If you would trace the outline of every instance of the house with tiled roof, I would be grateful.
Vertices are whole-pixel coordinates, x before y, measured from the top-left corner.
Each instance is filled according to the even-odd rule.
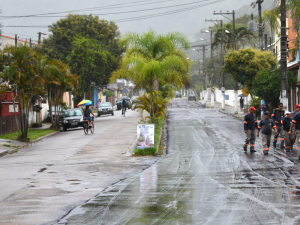
[[[24,43],[29,45],[30,43],[30,39],[26,40],[24,40],[9,36],[1,34],[0,37],[0,50],[2,50],[3,49],[5,45],[14,45],[19,42]],[[35,46],[38,44],[34,43],[31,43],[31,46]]]

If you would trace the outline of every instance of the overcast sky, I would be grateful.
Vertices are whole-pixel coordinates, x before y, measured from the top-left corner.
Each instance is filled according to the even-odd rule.
[[[225,17],[219,16],[214,16],[213,12],[232,10],[236,10],[246,5],[250,5],[254,0],[109,0],[111,1],[104,0],[39,0],[1,0],[0,8],[2,12],[1,16],[2,30],[2,34],[10,36],[17,34],[19,38],[37,40],[37,32],[49,33],[47,26],[55,22],[69,13],[84,14],[103,14],[98,17],[108,20],[114,20],[123,34],[129,31],[140,33],[147,32],[150,28],[154,29],[157,33],[164,33],[177,31],[185,33],[188,37],[190,42],[194,41],[194,34],[202,28],[207,27],[213,23],[204,21],[207,19],[220,19]],[[32,16],[11,18],[10,16],[19,16],[36,15],[39,14],[47,14],[42,17],[36,17]],[[8,27],[10,26],[36,26],[34,27]],[[254,12],[258,9],[250,9]],[[275,0],[264,0],[266,2]]]

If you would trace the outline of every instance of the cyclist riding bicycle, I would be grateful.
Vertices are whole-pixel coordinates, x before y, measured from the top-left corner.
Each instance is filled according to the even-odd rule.
[[[89,107],[90,106],[86,106],[86,108],[84,112],[84,118],[85,116],[87,121],[88,119],[89,123],[89,126],[91,126],[92,117],[91,119],[90,115],[91,114],[95,117],[94,113],[93,113]]]
[[[124,109],[126,113],[126,111],[127,103],[125,99],[123,99],[121,104],[122,106],[122,116],[124,111],[123,111]]]

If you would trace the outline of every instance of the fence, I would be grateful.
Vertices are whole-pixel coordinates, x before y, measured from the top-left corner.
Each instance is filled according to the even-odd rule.
[[[17,130],[16,120],[15,115],[12,115],[8,116],[0,117],[0,135],[3,135],[8,134],[14,132],[18,131]],[[20,129],[20,114],[16,114],[19,126]]]

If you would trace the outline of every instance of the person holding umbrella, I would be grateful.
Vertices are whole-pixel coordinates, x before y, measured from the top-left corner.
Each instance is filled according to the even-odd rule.
[[[95,117],[94,113],[93,113],[89,107],[90,104],[91,106],[92,102],[93,101],[88,100],[84,100],[80,102],[77,106],[86,106],[85,110],[84,111],[84,116],[89,122],[89,126],[91,126],[91,123],[92,119],[90,115],[91,114]]]
[[[240,103],[240,108],[242,112],[244,105],[244,101],[243,96],[241,96],[239,101]]]

